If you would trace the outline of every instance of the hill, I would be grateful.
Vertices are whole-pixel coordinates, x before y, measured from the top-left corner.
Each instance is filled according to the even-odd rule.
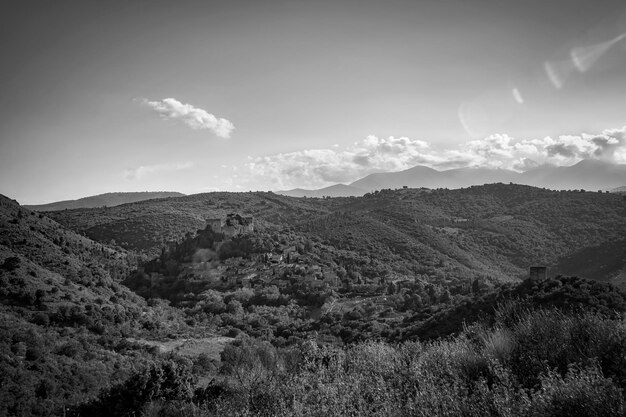
[[[136,257],[124,250],[98,243],[65,228],[42,214],[23,208],[16,202],[0,195],[0,348],[3,353],[0,357],[0,415],[61,415],[67,406],[74,405],[96,396],[101,389],[127,378],[135,367],[141,368],[155,358],[142,345],[128,342],[128,337],[153,339],[178,330],[185,331],[186,325],[178,312],[157,303],[151,306],[120,283],[137,265]]]
[[[164,200],[155,200],[108,208],[54,212],[50,215],[63,224],[101,242],[113,241],[127,249],[157,255],[164,242],[181,240],[184,235],[206,227],[208,218],[222,217],[231,212],[254,215],[257,230],[294,233],[317,243],[349,265],[373,263],[367,275],[373,279],[393,272],[404,276],[418,274],[432,278],[439,275],[460,280],[478,276],[499,280],[524,276],[529,265],[552,265],[557,273],[560,260],[583,249],[620,240],[626,227],[626,207],[620,196],[606,193],[550,191],[522,185],[494,184],[455,190],[433,190],[415,189],[385,190],[360,197],[321,199],[304,199],[281,196],[271,193],[208,193]],[[616,273],[617,265],[608,272]]]
[[[70,229],[80,231],[96,241],[109,243],[112,239],[119,245],[127,249],[146,252],[153,255],[159,252],[165,242],[180,240],[187,232],[194,232],[205,227],[207,219],[225,217],[228,213],[237,212],[254,216],[256,227],[284,226],[294,223],[299,219],[329,212],[328,205],[319,199],[298,199],[282,196],[269,192],[228,193],[216,192],[166,199],[150,200],[113,207],[49,212],[50,216]]]
[[[353,369],[354,363],[342,365],[353,349],[371,349],[363,340],[380,340],[378,359],[366,365],[375,367],[392,352],[412,352],[428,364],[443,347],[456,361],[468,354],[466,362],[447,376],[470,372],[477,383],[488,377],[501,382],[502,369],[532,397],[554,366],[565,378],[579,358],[599,357],[604,374],[615,378],[619,387],[626,386],[618,343],[599,338],[605,330],[621,340],[621,318],[625,309],[624,294],[608,282],[624,268],[623,237],[626,226],[626,202],[620,195],[594,192],[552,191],[523,185],[493,184],[453,190],[406,189],[371,192],[362,197],[305,199],[266,193],[212,193],[145,201],[113,207],[49,212],[58,222],[0,196],[0,349],[0,413],[9,415],[58,414],[69,405],[72,415],[180,414],[181,410],[228,415],[236,412],[275,415],[274,403],[295,396],[313,381],[330,381],[330,369]],[[580,270],[601,282],[559,276],[536,284],[521,280],[530,264]],[[248,222],[253,214],[254,226],[231,236],[228,221]],[[556,335],[562,339],[546,354],[542,344]],[[486,388],[473,388],[450,395],[458,400]],[[540,345],[528,344],[528,333],[542,336]],[[411,343],[446,336],[448,341]],[[502,366],[493,367],[492,356],[503,359]],[[534,312],[537,306],[560,309]],[[370,393],[359,401],[369,405]],[[291,382],[274,389],[286,377]],[[222,227],[211,218],[225,219]],[[397,381],[378,388],[391,389]]]
[[[109,207],[146,200],[155,199],[184,196],[184,194],[176,192],[118,192],[116,193],[108,193],[86,197],[75,200],[68,200],[39,205],[24,205],[25,208],[42,212],[70,209],[105,207]]]
[[[495,313],[504,306],[511,309],[511,313],[520,314],[536,308],[558,308],[563,311],[576,312],[598,312],[605,316],[620,317],[626,310],[626,294],[611,284],[594,282],[583,278],[561,275],[538,283],[525,280],[520,283],[503,285],[493,290],[462,299],[458,299],[456,303],[442,308],[434,314],[419,312],[398,327],[395,335],[399,340],[414,339],[424,340],[445,337],[462,332],[465,324],[472,323],[482,320],[492,324],[496,320]]]
[[[337,184],[329,187],[316,190],[295,189],[284,191],[277,191],[276,194],[278,194],[293,197],[311,197],[315,198],[330,197],[339,197],[362,196],[366,191],[354,186],[350,186],[342,184]]]
[[[397,265],[396,272],[402,272],[402,266],[415,273],[433,276],[440,270],[447,277],[482,274],[493,277],[522,277],[530,264],[554,266],[557,273],[559,260],[585,248],[622,240],[620,236],[626,229],[626,205],[620,197],[605,193],[577,192],[559,192],[518,185],[492,184],[456,190],[385,190],[355,199],[346,199],[335,208],[332,214],[303,223],[302,228],[339,249],[348,249],[374,259],[384,259],[387,265]],[[615,262],[623,264],[621,257]],[[617,271],[617,265],[611,271]]]

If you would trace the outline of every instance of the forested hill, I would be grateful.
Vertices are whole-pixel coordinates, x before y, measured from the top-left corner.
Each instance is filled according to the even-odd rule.
[[[306,229],[328,240],[337,247],[351,247],[362,253],[374,254],[388,249],[401,258],[412,258],[418,261],[420,254],[432,256],[445,265],[455,261],[468,268],[498,275],[521,276],[530,265],[554,266],[553,273],[560,273],[560,268],[565,266],[558,261],[583,249],[621,241],[626,230],[626,200],[614,194],[576,191],[559,192],[519,185],[492,184],[455,190],[386,190],[348,201],[324,219],[312,219]],[[604,272],[617,273],[624,265],[626,260],[614,253],[612,270]]]
[[[135,203],[116,207],[52,212],[62,224],[0,195],[0,395],[0,415],[139,415],[144,414],[181,415],[176,406],[210,415],[280,415],[272,404],[286,407],[283,415],[296,415],[295,397],[313,411],[319,399],[341,390],[325,383],[353,386],[352,363],[333,368],[336,360],[373,345],[358,345],[367,340],[381,340],[376,360],[368,359],[367,369],[383,366],[389,352],[411,352],[416,362],[440,366],[431,352],[451,352],[445,362],[455,363],[459,345],[468,361],[444,375],[428,375],[438,396],[442,387],[463,387],[451,401],[477,404],[482,375],[492,380],[495,398],[517,392],[530,399],[523,403],[542,411],[541,387],[570,387],[571,369],[583,359],[596,358],[599,370],[585,368],[585,377],[596,378],[584,385],[625,388],[623,333],[624,294],[614,286],[578,278],[557,277],[537,283],[519,282],[529,265],[571,266],[606,282],[623,269],[622,241],[626,227],[626,200],[614,193],[558,192],[517,185],[494,184],[457,190],[402,189],[381,191],[358,198],[298,199],[267,193],[214,193]],[[231,237],[207,227],[206,219],[233,212],[255,216],[254,229]],[[390,392],[385,410],[394,410],[395,398],[406,394],[422,407],[421,393],[401,393],[393,387],[422,386],[388,379],[395,371],[375,380],[385,382],[375,392]],[[338,408],[335,415],[375,415],[379,410]],[[355,396],[356,404],[369,405],[374,392]],[[493,363],[490,345],[502,361],[497,369],[483,364]],[[623,409],[622,391],[611,391],[617,407]],[[540,343],[527,345],[529,334],[540,334]],[[465,371],[477,368],[476,379],[465,380]],[[552,383],[545,378],[553,368],[560,372]],[[556,336],[558,340],[547,353],[543,346]],[[329,401],[343,401],[344,393],[330,396]],[[504,368],[511,379],[497,379]],[[590,265],[578,261],[583,255],[592,260]],[[444,336],[448,342],[424,342]]]
[[[386,263],[397,273],[435,275],[438,270],[448,276],[464,277],[480,275],[500,279],[511,279],[525,275],[528,265],[554,266],[553,272],[559,273],[560,261],[588,247],[595,247],[621,240],[626,230],[626,200],[615,194],[580,191],[555,191],[513,184],[492,184],[454,190],[440,189],[436,190],[420,189],[383,190],[360,197],[323,199],[286,197],[268,193],[208,193],[164,200],[146,201],[118,207],[57,212],[50,214],[58,221],[98,241],[107,242],[113,240],[126,249],[144,251],[156,256],[165,241],[179,241],[185,234],[206,227],[206,218],[223,216],[231,211],[255,216],[256,228],[296,233],[339,251],[350,251],[365,261],[372,259]],[[618,275],[624,264],[622,258],[610,260],[612,267],[604,272],[587,271],[599,279],[608,279],[608,275]]]
[[[207,218],[221,218],[232,212],[238,212],[255,216],[255,225],[260,228],[269,227],[288,227],[303,219],[313,218],[330,212],[334,204],[320,199],[303,199],[281,196],[270,192],[238,193],[217,192],[192,195],[183,197],[145,201],[108,208],[80,209],[48,213],[51,217],[73,230],[81,231],[94,240],[108,242],[113,240],[122,247],[133,250],[145,251],[154,254],[159,253],[164,242],[180,240],[185,234],[205,227]]]
[[[146,301],[119,283],[136,265],[136,258],[127,251],[98,243],[65,228],[42,214],[21,207],[14,201],[0,195],[0,352],[0,415],[63,415],[63,407],[85,401],[110,384],[127,378],[134,368],[142,366],[150,357],[142,346],[130,344],[126,338],[154,336],[172,331],[169,322],[180,330],[185,328],[174,319],[178,313],[164,307],[149,306]]]

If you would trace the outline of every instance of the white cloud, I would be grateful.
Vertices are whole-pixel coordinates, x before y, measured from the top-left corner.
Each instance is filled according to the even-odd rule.
[[[206,129],[213,131],[218,137],[229,138],[231,133],[234,129],[234,125],[229,120],[217,117],[200,108],[195,107],[189,104],[185,104],[173,98],[167,98],[160,100],[152,101],[144,98],[138,100],[143,104],[151,108],[165,118],[178,120],[195,130]]]
[[[506,135],[492,135],[484,139],[470,142],[464,146],[471,154],[475,155],[474,165],[494,168],[498,167],[522,171],[537,164],[571,165],[583,159],[598,159],[616,163],[626,163],[626,127],[620,129],[606,130],[598,134],[562,135],[555,138],[549,137],[518,141]]]
[[[427,142],[403,137],[380,138],[371,134],[363,140],[347,148],[315,149],[251,158],[246,167],[256,182],[260,180],[273,185],[273,188],[317,187],[334,183],[351,181],[374,172],[396,171],[409,168],[416,165],[439,165],[468,163],[467,158],[459,152],[452,152],[442,155],[432,150]]]
[[[403,137],[381,138],[371,135],[349,147],[324,149],[312,149],[250,158],[246,166],[251,184],[265,184],[273,189],[301,188],[317,188],[340,182],[350,182],[372,173],[404,170],[417,165],[422,165],[441,170],[468,166],[509,169],[523,171],[541,164],[570,165],[584,159],[599,159],[617,163],[626,163],[626,127],[620,129],[606,130],[598,134],[564,135],[552,138],[516,140],[505,134],[492,135],[482,139],[471,141],[452,149],[437,149],[427,142]]]
[[[167,164],[143,165],[138,167],[125,170],[124,175],[126,179],[131,180],[138,180],[143,178],[147,176],[153,175],[165,172],[169,172],[185,170],[194,167],[193,163],[189,162],[183,162],[185,163]]]

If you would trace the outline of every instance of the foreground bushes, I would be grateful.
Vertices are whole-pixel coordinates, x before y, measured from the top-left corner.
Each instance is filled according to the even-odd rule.
[[[289,350],[277,349],[267,343],[249,339],[238,341],[223,352],[221,369],[206,388],[198,389],[192,397],[189,390],[166,390],[150,382],[150,374],[144,373],[141,385],[131,381],[123,386],[123,395],[115,398],[138,398],[127,411],[117,414],[161,416],[429,416],[472,416],[479,415],[502,416],[624,416],[624,392],[626,377],[626,329],[622,320],[591,314],[567,315],[556,310],[527,311],[515,306],[507,305],[500,308],[494,325],[473,324],[453,339],[425,343],[409,342],[395,346],[380,342],[366,342],[343,348],[319,345],[311,341]],[[188,375],[180,365],[167,379],[160,376],[158,380],[170,387],[189,386]]]

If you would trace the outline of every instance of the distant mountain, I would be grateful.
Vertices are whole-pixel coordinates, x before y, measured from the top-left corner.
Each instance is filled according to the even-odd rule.
[[[67,209],[92,208],[99,207],[111,207],[123,204],[137,202],[152,199],[184,196],[184,194],[176,192],[117,192],[115,193],[108,193],[86,197],[75,200],[68,200],[39,205],[25,205],[24,207],[32,210],[41,211],[55,211]]]
[[[278,194],[293,197],[326,197],[324,196],[333,197],[338,197],[361,196],[367,192],[360,188],[353,186],[341,184],[337,184],[329,187],[316,190],[309,190],[297,188],[290,190],[275,192]]]
[[[609,189],[623,185],[626,181],[626,165],[622,164],[616,164],[595,160],[583,160],[576,164],[568,167],[558,167],[550,165],[545,165],[532,169],[520,174],[520,183],[530,185],[544,187],[552,189],[581,189],[592,190]]]
[[[441,172],[434,169],[422,166],[417,166],[403,171],[388,173],[374,173],[354,182],[349,185],[369,191],[378,190],[386,188],[401,188],[405,186],[412,188],[427,187],[429,188],[440,179]]]
[[[350,185],[369,191],[378,190],[388,188],[394,189],[406,186],[410,188],[459,188],[488,183],[503,182],[515,182],[519,175],[513,171],[498,169],[474,168],[464,168],[441,171],[422,166],[417,166],[400,172],[384,173],[375,173],[356,181]]]
[[[348,185],[339,184],[319,190],[307,190],[297,189],[277,193],[295,197],[316,197],[329,196],[333,197],[358,196],[368,192],[384,189],[415,188],[447,188],[454,189],[491,183],[514,183],[558,190],[566,189],[604,190],[622,186],[626,181],[626,164],[615,164],[594,160],[584,160],[574,165],[566,167],[550,165],[541,165],[522,173],[504,169],[472,168],[461,168],[441,171],[423,166],[418,166],[398,172],[378,173],[371,174]]]

